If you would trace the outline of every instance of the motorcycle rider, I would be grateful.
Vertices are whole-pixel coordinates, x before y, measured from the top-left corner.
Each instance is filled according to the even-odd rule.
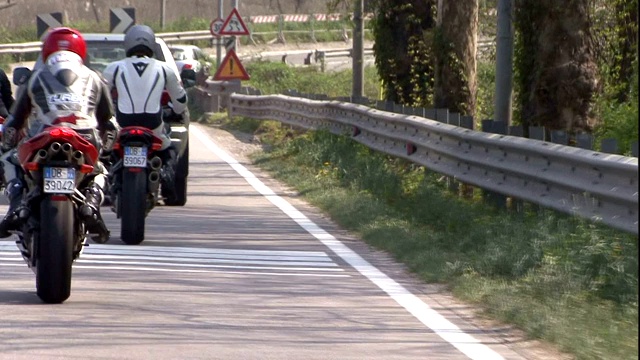
[[[126,58],[109,64],[102,73],[111,88],[116,90],[117,95],[116,106],[116,118],[119,126],[142,126],[153,130],[155,135],[163,140],[162,146],[158,154],[163,163],[160,173],[160,178],[164,191],[171,196],[175,196],[175,188],[174,179],[177,153],[167,133],[163,119],[163,111],[161,104],[161,98],[165,88],[171,99],[169,105],[174,113],[164,115],[175,116],[184,112],[187,106],[187,95],[178,76],[167,63],[154,58],[154,50],[157,46],[155,35],[152,29],[145,25],[134,25],[125,34],[124,43]]]
[[[5,118],[9,115],[8,111],[10,110],[14,100],[12,92],[11,84],[4,70],[0,68],[0,116]]]
[[[16,230],[29,216],[29,204],[23,200],[25,184],[21,168],[17,160],[17,146],[26,126],[30,127],[27,137],[38,133],[44,127],[51,125],[56,119],[64,117],[73,118],[76,125],[68,125],[77,130],[98,131],[102,134],[108,131],[113,131],[113,105],[109,89],[99,75],[84,65],[86,54],[86,42],[79,31],[66,27],[51,29],[43,41],[41,54],[43,65],[34,70],[28,81],[24,90],[20,92],[12,112],[5,123],[0,149],[2,153],[1,159],[7,186],[6,193],[10,202],[9,210],[0,224],[0,238],[9,237],[9,230]],[[103,190],[106,179],[106,169],[99,161],[94,168],[93,178],[87,187],[82,190],[85,196],[85,203],[79,208],[79,213],[94,241],[104,243],[109,239],[109,232],[100,213],[100,206],[103,200]],[[100,150],[102,146],[100,142],[100,138],[93,137],[95,146]],[[28,125],[28,118],[34,112],[36,121]]]

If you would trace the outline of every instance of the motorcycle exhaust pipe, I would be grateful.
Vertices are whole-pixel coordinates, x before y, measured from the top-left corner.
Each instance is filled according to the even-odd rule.
[[[68,143],[64,143],[63,145],[62,143],[62,150],[64,153],[71,154],[73,149],[72,145]]]
[[[61,149],[62,153],[66,155],[68,161],[72,159],[72,154],[73,148],[71,144],[67,143],[63,143]]]
[[[41,149],[37,151],[33,159],[34,162],[39,163],[45,162],[48,156],[48,152],[44,149]]]
[[[156,156],[151,159],[149,163],[152,170],[156,171],[160,169],[162,165],[162,160],[158,157]]]
[[[84,164],[84,156],[83,152],[79,150],[75,150],[72,154],[72,159],[80,166]]]
[[[158,172],[157,171],[153,171],[151,172],[150,172],[148,177],[149,183],[149,190],[151,193],[155,193],[158,191],[159,187],[159,183],[160,177]]]
[[[55,142],[51,144],[49,148],[48,155],[49,157],[54,155],[61,151],[62,146],[61,145],[60,143],[56,142]]]

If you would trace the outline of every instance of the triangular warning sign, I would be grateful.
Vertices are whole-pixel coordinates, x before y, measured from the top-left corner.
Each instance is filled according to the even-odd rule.
[[[238,12],[237,8],[233,8],[232,12],[228,16],[223,24],[219,33],[219,35],[250,35],[249,31]]]
[[[248,80],[251,79],[245,69],[241,63],[234,50],[229,50],[226,55],[217,71],[214,76],[214,80],[229,80],[233,79]]]

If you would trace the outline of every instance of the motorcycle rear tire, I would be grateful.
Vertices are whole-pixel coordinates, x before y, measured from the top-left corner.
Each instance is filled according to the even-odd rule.
[[[70,200],[54,201],[50,196],[46,196],[40,204],[40,228],[46,230],[39,233],[36,266],[36,285],[38,297],[46,303],[62,303],[70,296],[73,255],[74,225],[74,206]]]
[[[135,245],[139,244],[144,240],[145,230],[145,225],[147,193],[147,171],[135,172],[125,170],[123,171],[122,186],[118,198],[121,217],[121,238],[123,242],[129,245]]]

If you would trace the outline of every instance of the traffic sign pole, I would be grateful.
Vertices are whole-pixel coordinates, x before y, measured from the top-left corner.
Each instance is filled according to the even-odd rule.
[[[220,66],[222,58],[221,53],[221,43],[219,38],[216,45],[216,66]],[[223,18],[223,0],[218,0],[218,18],[221,19]]]

